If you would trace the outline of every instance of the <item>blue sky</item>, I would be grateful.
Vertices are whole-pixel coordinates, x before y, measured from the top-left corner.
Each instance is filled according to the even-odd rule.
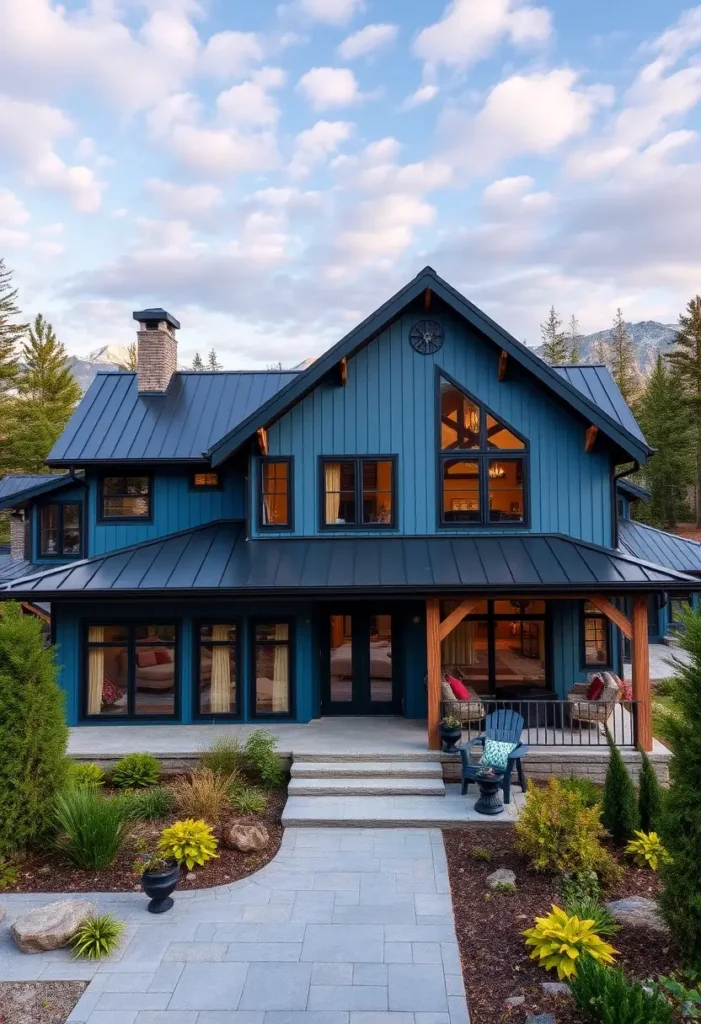
[[[698,134],[701,96],[701,8],[660,0],[556,0],[282,0],[75,0],[61,5],[45,0],[0,0],[0,254],[14,270],[24,310],[50,317],[71,354],[133,339],[132,309],[162,304],[181,320],[181,363],[215,345],[226,367],[290,365],[322,351],[428,263],[518,337],[538,344],[540,323],[553,303],[564,320],[575,314],[584,333],[608,325],[618,305],[628,319],[672,322],[701,284],[701,151]]]

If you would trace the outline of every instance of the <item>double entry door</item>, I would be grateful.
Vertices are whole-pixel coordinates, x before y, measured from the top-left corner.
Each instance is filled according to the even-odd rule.
[[[324,670],[322,677],[322,714],[371,715],[400,713],[401,704],[393,646],[393,615],[371,609],[355,607],[332,609],[325,613],[323,650]]]

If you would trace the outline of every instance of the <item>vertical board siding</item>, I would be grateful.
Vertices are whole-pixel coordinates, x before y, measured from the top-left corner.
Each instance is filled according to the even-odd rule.
[[[609,455],[602,452],[587,454],[584,449],[585,424],[512,362],[507,381],[498,382],[498,352],[459,319],[447,314],[434,316],[445,326],[445,345],[433,356],[418,355],[410,346],[407,335],[417,316],[402,316],[348,361],[348,383],[344,388],[331,382],[322,383],[270,427],[268,432],[269,454],[294,456],[295,534],[310,536],[319,530],[318,455],[398,454],[398,528],[402,534],[466,532],[437,527],[435,368],[440,367],[529,440],[529,485],[530,531],[557,532],[607,546],[612,540],[610,477],[612,468]],[[256,467],[250,475],[257,501]],[[488,532],[513,532],[513,528],[501,527]]]
[[[245,519],[245,478],[234,472],[223,473],[221,490],[207,490],[197,491],[190,489],[190,471],[168,472],[160,469],[153,474],[152,521],[141,523],[103,523],[99,521],[99,499],[100,477],[91,473],[89,479],[88,518],[88,555],[93,556],[220,519]],[[112,474],[119,475],[126,471],[116,466]],[[128,470],[133,475],[138,475],[138,470]]]

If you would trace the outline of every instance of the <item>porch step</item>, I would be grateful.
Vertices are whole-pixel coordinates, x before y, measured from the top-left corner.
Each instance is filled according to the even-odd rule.
[[[440,761],[379,761],[375,760],[317,761],[307,760],[304,754],[304,760],[294,761],[291,767],[291,775],[293,779],[301,778],[310,779],[377,778],[398,777],[406,779],[442,779],[442,769]]]
[[[376,796],[290,796],[283,812],[282,823],[284,827],[333,827],[337,828],[368,827],[404,827],[408,828],[425,827],[446,828],[463,827],[473,823],[478,826],[512,824],[517,818],[523,795],[518,793],[502,814],[489,818],[474,811],[475,796],[461,797],[459,785],[448,785],[445,797],[413,795]]]
[[[375,777],[330,777],[318,778],[292,777],[288,787],[289,796],[367,796],[445,796],[445,786],[441,775],[435,778],[383,776],[376,775]]]

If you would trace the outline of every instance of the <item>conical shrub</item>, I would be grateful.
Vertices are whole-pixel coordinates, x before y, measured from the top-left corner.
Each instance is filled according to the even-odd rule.
[[[602,805],[602,822],[616,843],[623,844],[632,838],[639,825],[637,802],[635,788],[618,749],[612,739],[611,734],[607,733],[609,748],[609,762],[606,775]]]
[[[646,753],[642,752],[642,762],[639,780],[639,787],[638,804],[640,828],[645,833],[658,830],[662,801],[662,791],[655,771]]]

